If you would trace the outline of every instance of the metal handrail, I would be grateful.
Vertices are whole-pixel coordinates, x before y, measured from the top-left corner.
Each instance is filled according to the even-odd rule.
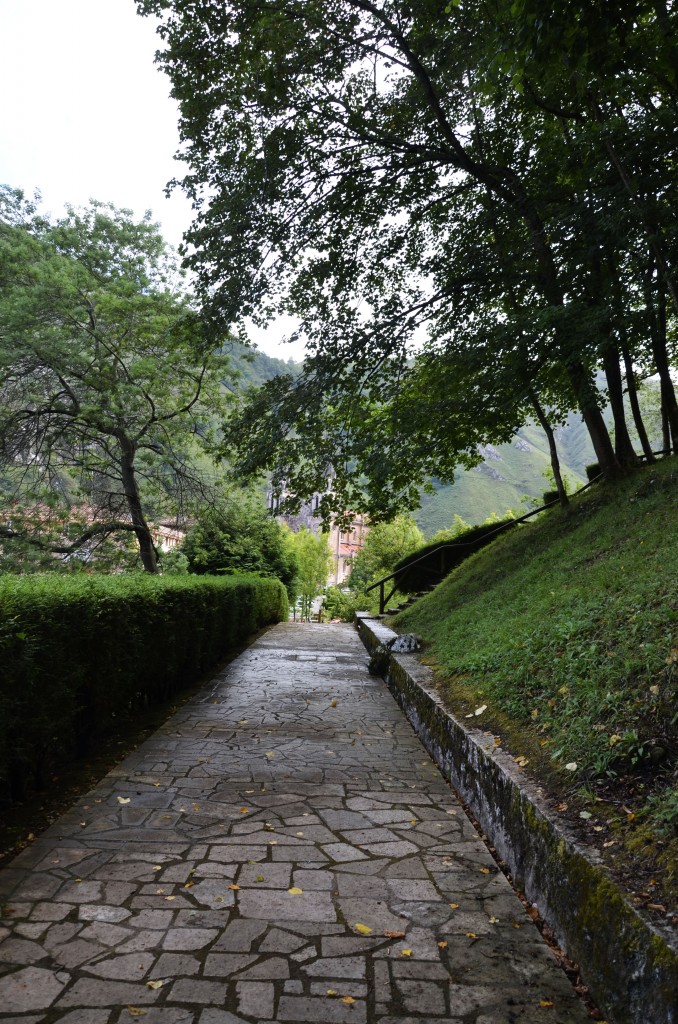
[[[429,559],[432,555],[444,550],[476,546],[479,539],[483,540],[525,521],[558,503],[561,499],[557,498],[552,501],[534,509],[516,519],[503,523],[474,542],[458,543],[453,541],[442,543],[431,551],[410,562],[366,588],[365,594],[378,587],[380,588],[379,614],[383,614],[386,605],[398,588],[397,582],[387,596],[384,596],[384,584],[408,571],[411,567]],[[581,494],[596,482],[603,476],[602,471],[572,494],[571,498]],[[670,448],[652,452],[653,456],[672,455],[674,451]],[[647,457],[643,454],[637,457],[642,461]]]

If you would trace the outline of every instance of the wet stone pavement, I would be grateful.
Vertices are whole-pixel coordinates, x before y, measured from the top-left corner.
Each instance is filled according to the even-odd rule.
[[[0,874],[0,1020],[38,1024],[124,1024],[138,1018],[146,1024],[228,1024],[278,1022],[413,1024],[418,1021],[472,1024],[582,1024],[589,1018],[530,920],[382,682],[367,675],[367,655],[352,626],[280,624],[267,632],[221,673],[197,701],[185,706]]]

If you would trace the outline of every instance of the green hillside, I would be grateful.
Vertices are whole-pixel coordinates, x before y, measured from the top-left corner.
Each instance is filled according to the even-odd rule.
[[[421,633],[428,660],[437,668],[439,690],[458,717],[469,716],[515,756],[524,755],[535,778],[557,796],[572,825],[632,874],[648,864],[652,876],[671,890],[670,900],[678,899],[678,710],[678,545],[678,477],[675,457],[644,468],[616,487],[598,485],[574,499],[569,509],[556,508],[505,535],[464,562],[432,593],[396,618],[397,630]]]
[[[235,345],[230,353],[231,362],[239,375],[239,387],[242,389],[250,387],[259,387],[276,376],[284,374],[296,375],[300,369],[300,364],[295,362],[291,359],[287,361],[268,355],[259,349],[249,348],[243,345]]]
[[[507,509],[519,510],[525,496],[540,497],[550,486],[543,473],[551,467],[546,436],[536,424],[527,424],[516,436],[512,443],[495,447],[491,445],[484,446],[484,462],[472,470],[460,470],[452,485],[439,484],[434,494],[423,494],[421,508],[413,515],[419,526],[429,536],[449,526],[457,513],[472,526],[482,522],[493,513],[503,515]],[[558,428],[557,439],[562,471],[575,489],[586,482],[585,466],[595,459],[587,431],[579,418],[573,415],[563,427]]]

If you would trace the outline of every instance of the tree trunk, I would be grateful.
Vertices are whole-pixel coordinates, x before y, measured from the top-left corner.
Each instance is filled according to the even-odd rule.
[[[618,348],[609,340],[603,352],[603,360],[608,389],[609,398],[615,425],[615,453],[618,461],[622,467],[637,466],[638,458],[632,444],[626,422],[623,395],[623,385],[620,367]]]
[[[621,350],[624,363],[627,391],[637,433],[647,463],[650,464],[656,461],[651,447],[641,412],[631,356],[627,346],[623,344]]]
[[[125,436],[118,438],[121,448],[121,476],[125,498],[139,546],[140,555],[143,567],[146,572],[154,574],[158,572],[157,555],[150,531],[143,512],[135,473],[134,462],[136,451],[134,444]]]
[[[570,503],[565,488],[560,470],[560,464],[556,446],[554,432],[535,393],[531,393],[531,401],[533,406],[538,420],[546,435],[549,447],[552,471],[561,506],[565,507]]]
[[[650,281],[645,278],[645,296],[650,318],[651,347],[655,364],[660,380],[662,415],[668,426],[670,443],[664,445],[665,450],[672,450],[678,454],[678,406],[671,376],[666,341],[666,294],[661,277],[657,282],[657,303],[655,307]]]
[[[597,403],[597,397],[591,382],[589,373],[581,362],[573,362],[567,365],[568,374],[594,448],[601,472],[606,480],[615,480],[624,474],[616,456],[606,424]]]

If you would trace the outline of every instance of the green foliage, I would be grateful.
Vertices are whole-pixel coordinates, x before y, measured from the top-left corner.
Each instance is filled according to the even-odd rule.
[[[310,616],[312,601],[324,591],[332,564],[332,558],[327,534],[316,535],[303,526],[296,534],[284,526],[285,537],[296,563],[296,575],[295,580],[296,592],[301,600],[301,613],[304,618]]]
[[[197,523],[189,530],[180,550],[187,559],[189,573],[214,574],[226,572],[256,572],[277,577],[286,587],[293,603],[298,568],[295,554],[282,527],[268,514],[260,496],[253,492],[234,490],[217,506],[204,510],[200,515]]]
[[[324,604],[325,611],[330,619],[340,619],[345,622],[353,622],[356,611],[369,610],[372,604],[369,596],[358,592],[346,590],[335,586],[331,586],[326,589]]]
[[[265,387],[226,427],[225,449],[233,451],[241,471],[271,470],[277,487],[295,500],[321,488],[331,464],[336,471],[333,495],[325,495],[325,511],[369,511],[373,521],[416,506],[420,485],[430,477],[450,483],[457,467],[479,463],[478,444],[506,442],[539,406],[557,428],[575,408],[581,414],[605,477],[612,479],[635,460],[625,421],[620,364],[661,374],[664,411],[672,409],[673,443],[678,449],[678,413],[669,365],[678,299],[676,276],[676,203],[673,182],[676,79],[671,67],[678,12],[672,5],[623,5],[620,11],[578,3],[543,15],[535,2],[437,5],[355,0],[281,0],[271,7],[256,0],[226,0],[217,6],[184,0],[136,0],[141,13],[158,16],[163,46],[160,58],[178,98],[188,171],[183,184],[197,206],[189,263],[212,315],[227,322],[254,315],[263,321],[278,309],[296,314],[311,354],[300,374]],[[616,423],[613,445],[595,380],[603,372]]]
[[[392,572],[396,565],[403,556],[419,548],[424,540],[423,534],[410,515],[400,514],[391,522],[378,523],[371,527],[363,547],[355,558],[348,585],[357,592],[364,591],[367,586]]]
[[[287,617],[287,597],[280,582],[252,576],[228,579],[190,576],[152,577],[140,573],[108,577],[0,576],[0,788],[5,796],[20,798],[25,787],[42,784],[60,760],[86,750],[120,712],[165,699],[179,688],[195,682],[232,648],[261,626]]]
[[[425,637],[452,690],[460,686],[470,702],[482,703],[507,714],[535,733],[558,770],[567,763],[577,763],[577,778],[611,773],[645,761],[658,746],[674,751],[678,740],[676,693],[678,652],[678,554],[674,540],[676,528],[676,470],[670,458],[609,491],[591,490],[574,499],[570,509],[558,508],[526,529],[512,531],[466,561],[436,591],[397,618],[399,628],[415,630]]]
[[[144,568],[153,573],[156,563],[147,518],[186,512],[187,496],[209,491],[210,479],[196,464],[209,439],[206,422],[223,408],[221,384],[225,363],[214,351],[214,341],[183,284],[175,259],[148,215],[137,223],[129,211],[94,202],[84,210],[71,209],[54,223],[36,215],[18,193],[4,188],[0,197],[0,464],[2,487],[23,516],[35,508],[33,530],[19,533],[44,549],[66,554],[83,545],[77,538],[42,536],[43,506],[60,505],[62,520],[76,522],[83,506],[87,508],[86,541],[126,531],[137,538]],[[14,540],[18,531],[9,523],[2,536]]]

